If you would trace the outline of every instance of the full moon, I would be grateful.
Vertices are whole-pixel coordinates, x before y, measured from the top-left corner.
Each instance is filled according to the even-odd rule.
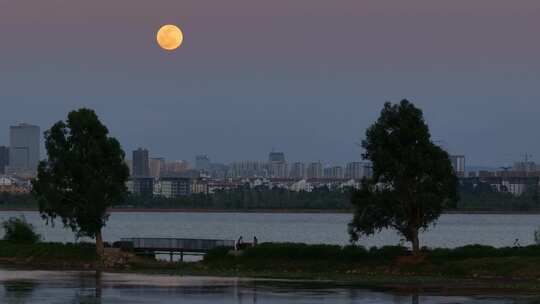
[[[183,40],[183,34],[180,28],[174,25],[163,25],[159,30],[156,37],[158,45],[163,49],[170,51],[177,49],[182,44]]]

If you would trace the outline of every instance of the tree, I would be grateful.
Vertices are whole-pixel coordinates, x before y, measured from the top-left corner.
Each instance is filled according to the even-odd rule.
[[[351,199],[355,211],[353,219],[349,226],[351,241],[355,242],[363,235],[367,236],[386,228],[393,228],[412,244],[413,254],[420,254],[419,231],[425,231],[440,215],[444,207],[457,202],[457,180],[446,152],[432,142],[428,127],[423,118],[422,112],[406,99],[397,104],[386,103],[379,118],[366,132],[366,139],[361,142],[365,152],[363,158],[372,162],[373,170],[373,177],[362,180],[361,189],[354,192]]]
[[[45,143],[48,155],[48,160],[39,162],[37,179],[32,181],[32,193],[38,201],[40,213],[45,220],[53,222],[57,217],[61,218],[62,223],[73,230],[79,236],[84,236],[96,239],[96,249],[99,256],[103,256],[103,242],[101,230],[105,225],[108,218],[107,209],[116,203],[121,202],[127,190],[125,184],[130,172],[124,161],[124,153],[118,141],[114,138],[108,136],[108,130],[99,120],[94,111],[85,108],[70,112],[66,122],[60,121],[53,125],[51,129],[45,132]]]

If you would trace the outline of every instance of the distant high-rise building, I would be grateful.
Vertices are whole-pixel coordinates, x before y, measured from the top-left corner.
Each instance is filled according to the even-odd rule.
[[[0,146],[0,174],[4,174],[5,173],[5,169],[9,164],[9,148],[5,146]]]
[[[528,161],[524,161],[516,162],[513,164],[512,171],[526,172],[537,171],[538,166],[537,166],[535,162],[526,160]]]
[[[132,158],[133,173],[132,175],[136,177],[149,177],[150,175],[149,162],[149,155],[148,150],[140,148],[136,149],[138,150],[133,151],[133,160]]]
[[[307,170],[307,178],[310,179],[318,179],[323,177],[323,166],[321,162],[313,162],[309,164]]]
[[[40,128],[37,126],[23,123],[15,126],[10,126],[10,137],[9,160],[9,167],[11,172],[36,172],[40,157]]]
[[[133,176],[133,161],[129,159],[124,159],[125,163],[128,167],[129,171],[129,175],[132,176]]]
[[[291,178],[298,179],[305,179],[307,176],[306,167],[305,163],[300,162],[296,162],[291,165],[290,176]]]
[[[210,159],[207,155],[197,155],[195,159],[195,169],[200,171],[209,172],[211,164]]]
[[[259,161],[241,161],[239,162],[234,162],[230,164],[229,176],[235,178],[263,177],[268,177],[268,163]]]
[[[157,179],[160,177],[165,168],[165,159],[163,158],[150,158],[149,161],[149,175],[154,178]]]
[[[168,175],[176,176],[189,170],[190,167],[188,162],[184,160],[180,160],[178,161],[166,162],[165,165],[165,174]]]
[[[269,162],[285,162],[285,154],[282,152],[270,152],[269,155]]]
[[[130,182],[132,183],[132,193],[138,196],[148,197],[152,197],[153,196],[154,184],[154,179],[151,177],[144,177],[140,176],[142,177],[135,177],[131,178]]]
[[[191,194],[192,181],[190,178],[174,177],[167,177],[161,179],[161,193],[164,197],[169,198],[176,198],[182,196],[187,196]]]
[[[458,177],[464,177],[465,175],[465,156],[463,155],[451,155],[450,158],[451,163],[453,168],[455,172]]]
[[[210,176],[215,179],[223,179],[227,177],[229,172],[229,166],[219,163],[211,163],[210,168]]]
[[[345,171],[345,178],[358,180],[371,175],[370,171],[370,167],[366,164],[361,162],[351,162],[347,164]]]
[[[287,163],[285,159],[285,154],[282,152],[270,152],[269,155],[268,168],[270,176],[270,177],[279,178],[284,178],[288,177],[288,167]]]
[[[344,177],[344,172],[343,167],[339,166],[335,166],[331,167],[328,167],[324,169],[324,177],[326,178],[339,179]]]

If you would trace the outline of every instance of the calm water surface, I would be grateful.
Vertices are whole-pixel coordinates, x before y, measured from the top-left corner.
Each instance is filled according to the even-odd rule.
[[[116,241],[123,237],[164,237],[235,239],[242,235],[246,241],[256,235],[261,242],[297,242],[338,244],[343,245],[348,243],[347,224],[352,216],[348,214],[245,213],[154,213],[132,212],[116,212],[111,214],[110,219],[104,231],[104,238],[109,241]],[[495,246],[511,246],[517,238],[522,246],[534,243],[534,230],[540,226],[540,215],[467,214],[448,214],[442,216],[431,230],[421,235],[423,244],[432,247],[454,247],[469,244],[483,244]],[[59,222],[55,227],[47,226],[36,212],[0,212],[0,221],[13,216],[23,216],[36,227],[46,241],[74,241],[73,233],[62,228]],[[400,243],[400,237],[392,231],[383,231],[377,235],[360,241],[360,245],[369,246],[392,245]]]
[[[262,304],[269,303],[278,304],[293,303],[297,304],[312,303],[330,303],[334,304],[349,303],[414,304],[449,303],[479,304],[488,303],[511,303],[528,304],[539,303],[540,298],[528,296],[451,296],[400,294],[389,292],[380,292],[347,287],[332,286],[327,283],[257,280],[232,278],[186,277],[155,275],[121,274],[108,273],[82,272],[28,271],[0,269],[0,302],[9,304],[36,303],[44,304],[69,303],[105,304],[112,303],[118,304],[169,303],[196,303],[200,304],[213,303]]]

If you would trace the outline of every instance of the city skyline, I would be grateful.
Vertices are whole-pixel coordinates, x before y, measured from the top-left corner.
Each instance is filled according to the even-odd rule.
[[[142,149],[147,150],[149,160],[174,161],[185,161],[195,169],[197,161],[197,157],[202,156],[209,157],[214,164],[230,164],[243,161],[263,161],[270,154],[276,153],[289,155],[289,153],[281,150],[277,151],[274,147],[269,152],[267,151],[263,154],[256,157],[249,157],[242,159],[223,160],[211,153],[199,153],[191,156],[187,155],[181,156],[164,157],[162,154],[158,154],[151,149],[135,145],[137,148],[131,150],[127,150],[122,146],[126,155],[126,161],[133,161],[133,152]],[[476,171],[484,169],[493,170],[503,169],[507,166],[520,162],[535,161],[534,155],[527,153],[520,154],[516,151],[517,158],[507,161],[501,161],[497,164],[491,165],[483,165],[476,163],[471,163],[466,153],[453,153],[447,150],[450,156],[467,156],[467,161],[464,169]],[[324,168],[335,166],[345,166],[351,162],[364,162],[361,156],[360,149],[357,144],[358,154],[358,158],[354,159],[332,160],[328,158],[316,159],[309,159],[301,156],[295,159],[288,157],[287,163],[292,165],[297,162],[303,162],[307,164],[311,162],[321,162]],[[45,159],[46,155],[42,155],[40,151],[44,149],[43,136],[40,132],[40,144],[37,151],[41,159]],[[35,127],[42,129],[40,126],[36,126],[25,122],[10,126],[10,128],[18,126],[28,126]],[[434,142],[442,147],[446,150],[446,142],[442,140],[435,140]],[[0,142],[0,147],[10,148],[9,139],[7,143]]]

